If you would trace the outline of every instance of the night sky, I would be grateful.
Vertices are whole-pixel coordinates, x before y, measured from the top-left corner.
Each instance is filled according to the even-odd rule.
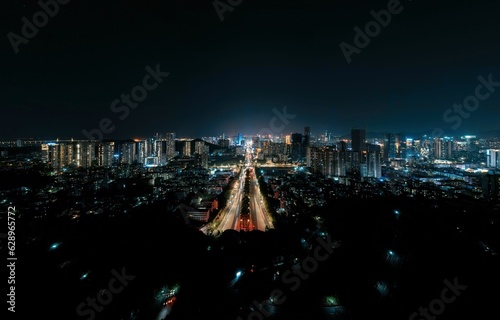
[[[438,126],[451,135],[500,129],[500,86],[456,129],[442,119],[445,111],[474,93],[480,76],[500,81],[500,1],[486,0],[401,1],[402,11],[392,16],[391,22],[358,54],[353,54],[351,64],[347,62],[339,46],[343,41],[353,46],[356,25],[362,29],[373,19],[369,11],[387,9],[388,1],[319,1],[245,0],[232,11],[225,12],[222,23],[211,0],[164,0],[138,1],[72,0],[59,9],[27,44],[19,44],[19,53],[15,53],[8,37],[9,31],[22,36],[23,15],[30,20],[40,8],[36,1],[4,0],[0,6],[1,62],[0,139],[27,137],[44,138],[85,138],[81,130],[97,128],[101,119],[109,117],[116,128],[104,138],[148,137],[156,133],[175,132],[180,136],[196,137],[212,135],[254,134],[267,127],[274,116],[273,109],[282,110],[285,105],[289,113],[297,115],[280,133],[302,132],[304,126],[310,126],[314,135],[327,130],[341,136],[356,126],[371,132],[430,132]],[[162,72],[170,73],[158,87],[148,92],[146,98],[122,120],[110,107],[113,101],[142,83],[148,65],[153,69],[158,63]]]

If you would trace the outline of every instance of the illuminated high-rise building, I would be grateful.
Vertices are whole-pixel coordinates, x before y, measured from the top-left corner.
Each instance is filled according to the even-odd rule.
[[[183,144],[183,156],[186,157],[190,157],[191,155],[191,141],[189,140],[185,140]]]
[[[158,165],[162,166],[168,163],[168,161],[176,155],[175,146],[175,133],[167,133],[165,137],[155,141],[155,156],[158,160]]]
[[[380,145],[372,144],[368,144],[367,147],[366,162],[367,166],[366,175],[367,177],[380,178],[382,175],[381,171],[382,159],[381,150]]]
[[[490,149],[486,150],[486,167],[500,169],[500,150],[496,149]]]
[[[113,142],[101,142],[98,144],[97,151],[97,157],[96,155],[98,165],[100,166],[109,167],[113,165],[114,163],[114,155],[115,143]]]
[[[350,173],[356,176],[359,176],[362,168],[365,168],[366,162],[366,151],[365,153],[356,151],[347,151],[346,154],[346,170]]]
[[[44,144],[41,145],[41,158],[43,163],[47,164],[49,160],[49,145],[44,143]]]
[[[195,144],[195,154],[194,152],[196,166],[206,169],[208,168],[209,152],[209,146],[204,143],[204,141],[196,141]]]
[[[44,163],[45,163],[50,167],[54,169],[60,168],[59,167],[59,148],[60,150],[59,144],[53,143],[49,143],[47,144],[42,144],[42,155]]]
[[[388,162],[391,160],[399,158],[406,158],[407,143],[406,139],[403,134],[395,134],[389,133],[384,136],[383,157],[383,161]]]
[[[62,141],[55,143],[44,144],[41,146],[44,156],[44,160],[48,165],[54,169],[59,169],[70,166],[85,168],[91,167],[94,163],[95,157],[95,143],[87,141]]]
[[[454,141],[452,140],[446,140],[444,144],[444,148],[445,158],[449,160],[451,160],[453,159],[454,145]]]
[[[205,142],[203,141],[195,141],[194,148],[196,149],[194,150],[195,154],[202,154],[204,152]]]
[[[317,173],[321,173],[326,176],[332,175],[332,154],[334,151],[332,147],[312,147],[311,150],[311,155],[309,160],[312,171]]]
[[[335,150],[332,154],[332,176],[337,177],[345,177],[347,173],[346,160],[347,151],[337,150]]]
[[[80,161],[81,167],[86,168],[90,167],[94,164],[95,154],[95,143],[91,142],[84,142],[81,144],[80,157]]]
[[[442,144],[443,146],[443,140],[442,138],[438,138],[436,137],[433,142],[432,148],[433,152],[433,157],[436,159],[442,159],[443,157],[443,149]]]
[[[167,162],[167,146],[166,148],[167,143],[165,139],[155,140],[155,156],[158,160],[158,164],[161,166],[166,164]]]
[[[135,160],[136,150],[137,146],[135,141],[128,141],[121,144],[120,157],[120,163],[125,164],[133,164]]]
[[[130,163],[144,164],[146,159],[148,156],[149,152],[151,152],[152,148],[148,139],[144,140],[136,139],[135,141],[134,139],[135,145],[135,152],[133,156],[133,161]]]
[[[149,138],[145,140],[145,144],[144,155],[146,157],[153,157],[155,154],[155,138]]]
[[[310,148],[310,166],[312,171],[317,173],[321,173],[326,176],[335,177],[346,176],[346,152],[338,150],[331,146],[315,147],[314,146]]]
[[[175,133],[171,133],[166,133],[165,142],[166,140],[166,148],[167,160],[169,160],[175,156],[176,156],[175,145]]]

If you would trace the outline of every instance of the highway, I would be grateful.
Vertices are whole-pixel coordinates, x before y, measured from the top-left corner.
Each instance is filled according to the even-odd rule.
[[[219,234],[226,230],[230,229],[240,231],[241,229],[240,221],[241,217],[241,207],[244,194],[244,188],[247,170],[254,167],[252,165],[253,159],[251,146],[247,147],[246,163],[230,194],[227,205],[217,216],[212,224],[206,226],[201,230],[206,233],[210,230]],[[249,195],[250,212],[249,216],[250,220],[248,231],[255,230],[265,231],[274,227],[268,214],[263,206],[262,198],[257,180],[253,172],[249,173],[250,186]]]
[[[235,184],[233,189],[231,193],[230,199],[228,200],[228,204],[219,214],[221,221],[216,230],[222,232],[228,229],[240,230],[239,219],[239,215],[241,208],[241,201],[243,197],[244,174],[241,174],[239,180]]]
[[[268,215],[263,207],[263,200],[260,191],[259,187],[258,182],[254,174],[250,174],[250,190],[249,194],[250,202],[250,214],[252,225],[254,230],[266,231],[266,227],[270,229],[274,227],[273,226],[268,217]]]

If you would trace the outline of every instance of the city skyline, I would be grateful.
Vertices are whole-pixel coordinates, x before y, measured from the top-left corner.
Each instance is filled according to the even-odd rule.
[[[352,175],[362,179],[371,178],[382,178],[382,168],[406,166],[415,169],[417,161],[424,165],[439,166],[443,164],[463,172],[485,173],[500,168],[499,153],[500,140],[496,137],[492,139],[486,139],[473,135],[458,137],[434,137],[428,136],[416,137],[408,136],[402,133],[386,133],[377,137],[368,137],[365,129],[353,128],[349,137],[333,136],[327,133],[317,136],[311,134],[311,127],[304,127],[304,132],[278,136],[242,135],[193,138],[177,137],[175,133],[169,132],[164,135],[159,133],[146,139],[104,140],[83,140],[67,139],[45,140],[18,139],[14,141],[0,141],[0,147],[4,148],[1,157],[9,158],[9,152],[17,153],[14,149],[27,147],[36,162],[55,170],[63,170],[94,167],[109,168],[122,164],[139,165],[145,168],[167,168],[173,161],[189,161],[197,168],[205,170],[213,166],[217,158],[230,155],[233,162],[239,162],[238,158],[246,154],[251,158],[267,164],[298,167],[302,166],[313,172],[322,174],[328,177],[345,177]]]
[[[45,141],[64,140],[89,140],[104,141],[144,139],[151,138],[157,134],[161,135],[171,132],[175,134],[177,139],[199,139],[211,137],[213,138],[218,137],[238,138],[239,133],[246,137],[255,136],[267,137],[265,136],[280,137],[289,136],[295,133],[303,133],[304,127],[301,129],[265,134],[259,134],[258,132],[263,130],[257,130],[253,133],[237,132],[231,132],[223,131],[212,134],[192,135],[184,134],[183,132],[163,131],[158,130],[140,134],[119,137],[115,137],[104,135],[103,139],[88,138],[84,135],[78,136],[63,136],[59,135],[52,137],[45,135],[35,137],[23,135],[18,136],[4,137],[0,137],[0,141],[31,140],[41,140]],[[378,137],[382,137],[387,134],[403,134],[411,138],[418,138],[427,136],[432,139],[437,138],[461,138],[472,135],[479,137],[477,138],[491,139],[500,138],[500,129],[471,131],[452,132],[433,135],[433,130],[408,132],[404,130],[400,131],[389,130],[371,131],[363,127],[355,126],[346,131],[338,132],[327,130],[311,130],[311,136],[318,139],[326,133],[333,138],[346,138],[351,136],[351,130],[356,129],[361,129],[366,131],[366,139],[373,139]]]

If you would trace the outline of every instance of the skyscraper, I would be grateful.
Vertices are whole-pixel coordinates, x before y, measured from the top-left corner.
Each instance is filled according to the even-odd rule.
[[[166,147],[166,143],[165,139],[155,140],[155,156],[157,157],[159,164],[160,165],[165,165],[167,161]]]
[[[133,164],[136,159],[136,149],[137,147],[136,142],[132,141],[126,141],[128,142],[124,142],[121,146],[120,159],[120,163],[127,164]]]
[[[310,140],[310,127],[305,127],[304,130],[303,142],[303,146],[304,154],[306,158],[306,166],[310,167],[311,163],[311,159]]]
[[[292,149],[291,147],[292,153],[292,160],[296,161],[301,160],[301,159],[304,155],[303,140],[303,135],[300,133],[294,133],[291,135]]]
[[[441,159],[443,158],[443,154],[442,150],[443,140],[442,138],[438,138],[436,137],[433,142],[433,155],[435,159]]]
[[[166,133],[165,142],[166,140],[166,152],[167,160],[169,160],[173,157],[176,156],[175,145],[175,133]]]
[[[316,147],[311,149],[311,159],[309,160],[311,168],[312,168],[313,172],[321,173],[326,176],[331,175],[332,171],[331,165],[332,161],[331,160],[332,156],[333,148],[329,147]]]
[[[113,142],[100,142],[98,146],[97,161],[99,166],[109,167],[113,165],[114,163],[114,153],[115,143]]]
[[[449,160],[452,160],[453,158],[454,145],[454,141],[450,140],[446,140],[448,141],[445,141],[445,158]]]
[[[134,140],[136,145],[134,157],[134,162],[132,163],[138,163],[142,164],[145,163],[145,160],[148,156],[148,154],[152,148],[150,148],[148,141],[148,139],[142,140],[136,139],[138,140]]]
[[[194,151],[195,158],[195,162],[198,167],[206,169],[208,168],[209,150],[209,146],[204,143],[206,142],[202,141],[195,141],[195,153]]]
[[[204,151],[205,142],[203,141],[195,141],[194,148],[196,149],[194,150],[195,154],[202,154]]]
[[[389,162],[392,159],[396,158],[396,139],[395,135],[391,133],[387,133],[384,138],[383,159],[385,162]]]
[[[384,142],[383,155],[383,159],[386,163],[392,159],[401,158],[406,158],[406,148],[407,150],[406,141],[403,134],[395,134],[389,133],[385,135]]]
[[[357,152],[361,152],[366,150],[366,133],[365,129],[352,129],[351,131],[352,151]]]
[[[500,169],[500,150],[496,149],[490,149],[486,150],[486,166],[489,168],[493,168]]]
[[[381,173],[381,164],[382,160],[381,153],[381,149],[379,145],[373,144],[368,144],[367,147],[368,151],[367,152],[367,177],[380,178],[382,174]]]
[[[329,146],[319,147],[314,146],[310,148],[310,166],[313,172],[321,173],[327,176],[339,177],[340,176],[346,176],[346,152],[337,150],[333,147]]]
[[[191,155],[191,141],[189,140],[185,140],[183,146],[183,156],[186,157],[190,157]]]

